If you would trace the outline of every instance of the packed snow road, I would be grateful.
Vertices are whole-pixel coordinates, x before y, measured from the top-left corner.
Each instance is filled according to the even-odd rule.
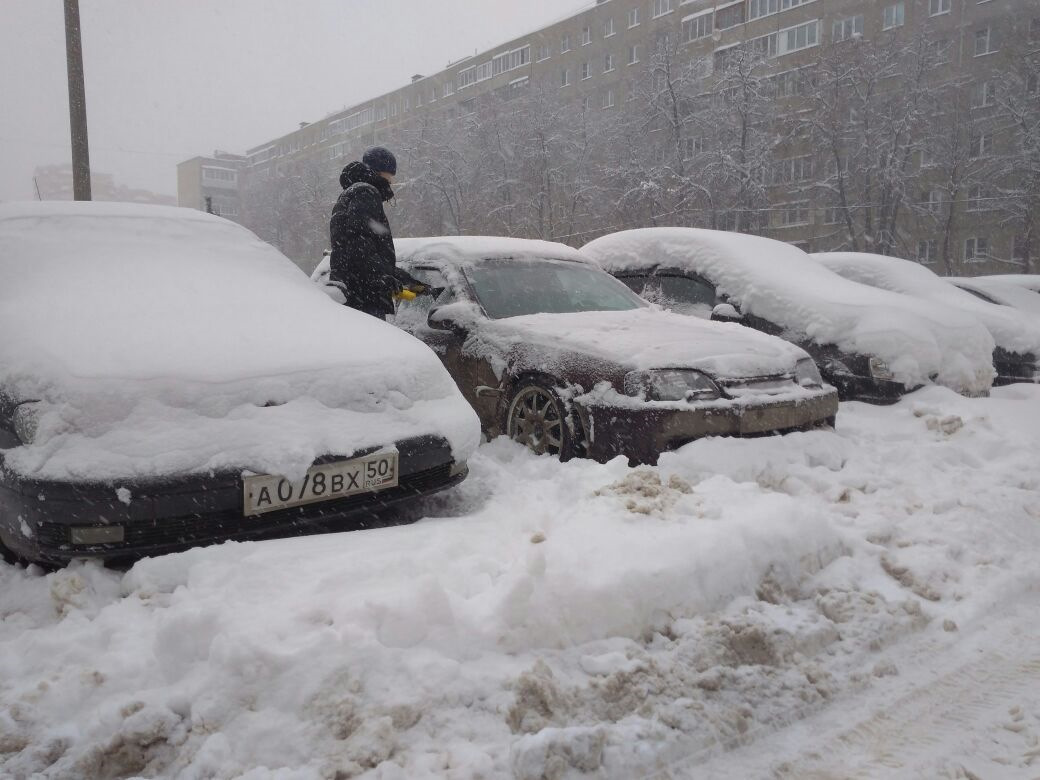
[[[1034,609],[1040,586],[1040,386],[1017,385],[996,390],[990,399],[966,399],[940,387],[918,392],[890,408],[844,405],[836,429],[769,438],[702,440],[664,457],[656,469],[537,458],[506,440],[484,445],[471,461],[472,477],[455,492],[423,503],[418,524],[370,531],[214,547],[142,562],[126,573],[77,564],[53,574],[0,567],[0,776],[56,778],[150,776],[194,778],[408,778],[869,777],[1032,778],[1040,775],[1040,635]]]

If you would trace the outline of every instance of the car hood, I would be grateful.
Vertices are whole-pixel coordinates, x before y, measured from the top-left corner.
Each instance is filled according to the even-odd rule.
[[[791,373],[798,359],[808,357],[803,350],[781,339],[763,334],[743,326],[706,321],[656,309],[651,308],[625,311],[527,315],[491,321],[480,328],[480,338],[506,349],[520,345],[526,350],[537,349],[549,356],[562,352],[577,353],[613,363],[627,370],[663,368],[690,368],[703,371],[716,378],[747,378]]]

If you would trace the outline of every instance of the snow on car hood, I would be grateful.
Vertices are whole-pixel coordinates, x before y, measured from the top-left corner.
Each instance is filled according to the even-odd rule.
[[[866,253],[839,253],[816,253],[813,258],[827,268],[844,277],[866,285],[904,294],[922,300],[955,308],[975,317],[989,330],[998,346],[1011,352],[1040,354],[1040,326],[1030,316],[1009,308],[988,303],[948,283],[920,264],[897,258]]]
[[[781,326],[789,338],[834,345],[845,352],[878,357],[890,366],[896,380],[912,387],[934,381],[963,392],[981,392],[991,385],[993,338],[973,317],[940,304],[922,305],[920,301],[849,281],[821,266],[796,247],[771,239],[728,232],[686,228],[650,228],[614,233],[591,242],[580,250],[610,272],[648,272],[658,268],[684,269],[706,278],[743,311]]]
[[[624,311],[536,314],[489,321],[480,328],[478,337],[503,345],[521,344],[541,348],[548,352],[569,351],[582,352],[633,370],[661,368],[695,368],[719,378],[743,378],[790,373],[799,359],[808,357],[803,350],[783,340],[757,332],[743,326],[711,322],[660,310],[640,308]]]
[[[283,255],[235,223],[187,209],[104,203],[0,204],[0,388],[12,401],[44,401],[39,440],[4,454],[7,467],[45,479],[142,477],[240,467],[289,475],[302,473],[318,454],[343,453],[429,432],[449,439],[458,458],[468,456],[479,435],[476,419],[435,355],[421,343],[390,325],[335,304]]]

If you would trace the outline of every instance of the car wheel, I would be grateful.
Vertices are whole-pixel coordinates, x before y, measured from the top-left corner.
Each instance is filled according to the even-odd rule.
[[[557,456],[562,460],[583,456],[587,453],[588,441],[580,414],[569,410],[555,391],[538,382],[531,381],[521,385],[514,394],[507,408],[505,430],[508,437],[527,447],[537,454],[547,454]]]

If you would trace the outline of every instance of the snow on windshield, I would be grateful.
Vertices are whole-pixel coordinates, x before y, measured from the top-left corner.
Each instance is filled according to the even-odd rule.
[[[922,306],[918,301],[847,281],[814,262],[800,249],[776,240],[740,234],[689,228],[651,228],[610,234],[586,245],[581,251],[612,273],[652,272],[658,269],[676,269],[692,272],[715,284],[719,293],[738,305],[743,312],[779,325],[789,338],[835,345],[846,352],[877,356],[888,364],[898,381],[911,385],[929,383],[933,375],[939,383],[964,390],[981,391],[989,387],[992,371],[993,338],[971,317],[942,305]]]
[[[1040,327],[1028,315],[984,301],[944,280],[920,264],[902,259],[866,253],[839,253],[817,253],[812,257],[829,269],[848,279],[885,290],[907,294],[919,299],[948,306],[968,313],[975,317],[990,331],[998,346],[1013,352],[1040,354]]]
[[[0,389],[13,400],[46,402],[41,441],[6,453],[6,465],[40,477],[97,479],[240,467],[297,474],[319,454],[360,448],[427,432],[445,435],[462,456],[476,443],[475,419],[434,354],[427,347],[391,326],[333,303],[277,250],[231,222],[188,209],[104,203],[0,204]]]

